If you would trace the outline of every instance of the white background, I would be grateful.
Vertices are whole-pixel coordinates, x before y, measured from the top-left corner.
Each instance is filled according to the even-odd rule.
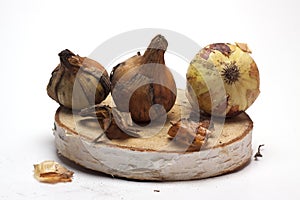
[[[181,198],[210,199],[300,199],[300,148],[299,115],[300,86],[299,82],[300,68],[299,62],[300,52],[300,22],[299,1],[295,0],[209,1],[123,1],[37,1],[1,0],[0,5],[0,75],[1,106],[0,179],[0,199],[131,199],[164,198],[177,199]],[[254,122],[253,147],[255,152],[259,144],[265,144],[260,161],[254,161],[240,172],[204,180],[177,182],[139,182],[114,178],[102,174],[90,172],[59,158],[56,153],[52,131],[54,113],[58,105],[47,96],[46,87],[52,71],[59,61],[57,54],[66,47],[83,56],[89,55],[99,44],[122,32],[140,28],[160,28],[172,30],[181,33],[195,41],[201,46],[217,42],[247,42],[252,50],[260,71],[261,81],[261,93],[258,99],[247,112]],[[59,161],[75,172],[73,183],[49,185],[40,183],[33,178],[33,165],[47,159]],[[183,73],[187,68],[187,63],[183,66],[168,66],[176,68],[182,67]]]

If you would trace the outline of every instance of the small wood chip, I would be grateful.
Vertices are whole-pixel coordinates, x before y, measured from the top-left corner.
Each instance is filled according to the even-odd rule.
[[[72,180],[72,176],[75,173],[67,169],[58,163],[54,161],[45,161],[39,164],[34,164],[34,177],[41,182],[50,183],[67,182],[71,182]]]
[[[260,145],[259,145],[257,153],[254,155],[255,160],[258,160],[258,157],[263,157],[260,151],[262,149],[260,148],[264,146],[264,144]]]

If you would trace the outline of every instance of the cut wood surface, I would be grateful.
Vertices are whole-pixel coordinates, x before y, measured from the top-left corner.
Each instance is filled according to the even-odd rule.
[[[153,124],[150,129],[149,126],[140,127],[139,138],[134,137],[125,139],[114,140],[110,140],[104,135],[96,141],[95,140],[103,133],[98,122],[95,118],[87,117],[82,117],[66,109],[60,107],[57,111],[55,117],[55,122],[56,128],[54,129],[55,143],[59,153],[78,164],[87,168],[115,176],[143,180],[186,180],[206,178],[231,172],[241,168],[248,164],[251,159],[252,149],[251,145],[253,124],[248,115],[244,112],[234,118],[226,119],[225,121],[213,119],[214,125],[214,129],[206,144],[199,151],[187,152],[187,147],[180,146],[168,136],[167,132],[171,125],[169,121],[176,121],[181,118],[188,117],[191,112],[191,107],[186,99],[183,91],[179,90],[176,104],[168,114],[167,118],[163,121],[162,125],[158,124]],[[114,106],[110,96],[102,104]]]

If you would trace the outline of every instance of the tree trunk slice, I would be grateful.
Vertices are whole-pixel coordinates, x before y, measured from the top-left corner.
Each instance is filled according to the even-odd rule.
[[[103,131],[99,128],[98,120],[91,118],[85,118],[75,114],[68,110],[61,107],[57,110],[55,117],[55,126],[54,131],[56,148],[60,154],[78,164],[87,168],[115,176],[141,180],[188,180],[205,178],[224,174],[235,171],[244,167],[250,162],[252,154],[252,145],[251,147],[253,122],[246,113],[242,113],[234,118],[226,119],[225,123],[214,122],[215,129],[221,131],[213,131],[212,136],[208,138],[206,145],[201,148],[200,151],[186,152],[184,148],[180,146],[169,137],[167,133],[170,126],[170,121],[176,121],[191,112],[191,108],[188,102],[185,98],[184,91],[178,89],[178,94],[176,104],[168,114],[166,122],[161,129],[158,126],[158,131],[148,130],[146,126],[142,133],[138,133],[147,137],[137,138],[119,139],[109,140],[104,134],[97,143],[95,140]],[[112,100],[110,96],[102,103],[112,105]]]

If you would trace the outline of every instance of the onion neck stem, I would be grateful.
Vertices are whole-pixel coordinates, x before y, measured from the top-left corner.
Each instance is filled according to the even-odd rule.
[[[58,54],[60,58],[60,62],[66,67],[69,68],[73,67],[73,65],[71,65],[68,59],[73,56],[75,56],[75,54],[69,50],[67,49],[66,49],[62,51]]]
[[[167,48],[168,44],[167,40],[162,35],[158,35],[154,37],[143,55],[145,63],[158,63],[163,64],[165,63],[164,58],[164,54]]]

